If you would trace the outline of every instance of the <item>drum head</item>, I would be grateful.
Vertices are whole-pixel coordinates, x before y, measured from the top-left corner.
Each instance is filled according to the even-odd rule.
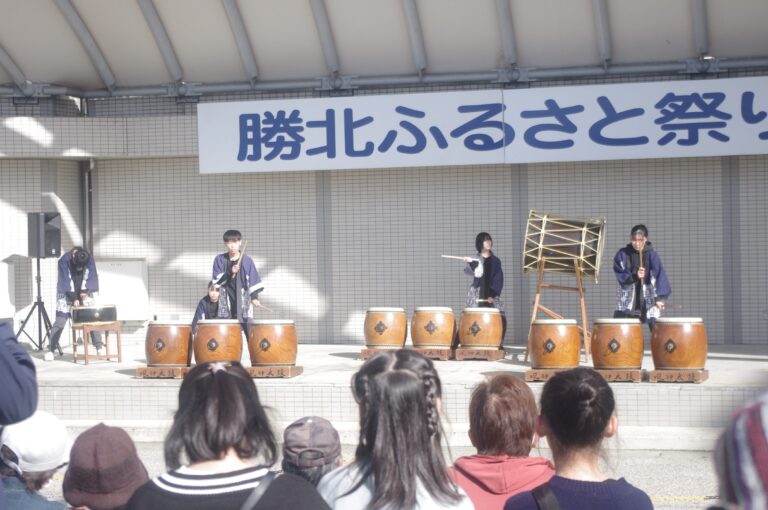
[[[186,321],[174,320],[176,321],[169,321],[171,320],[165,321],[159,320],[157,321],[150,321],[148,324],[149,327],[154,326],[158,327],[169,326],[190,326],[190,322]],[[201,320],[197,322],[202,322]]]
[[[385,307],[375,307],[367,309],[367,312],[371,312],[374,313],[378,312],[397,313],[405,313],[405,310],[403,308]]]
[[[577,321],[574,319],[538,319],[533,321],[533,325],[576,325]]]
[[[600,319],[595,319],[594,324],[640,324],[640,320],[635,318],[604,318]]]
[[[496,314],[500,313],[498,309],[494,308],[477,307],[475,308],[466,308],[465,307],[464,312],[469,313],[487,313]]]
[[[204,324],[202,325],[215,325],[224,324],[228,325],[241,323],[235,319],[202,319],[197,322],[198,325]]]
[[[273,320],[254,320],[250,323],[253,325],[294,325],[294,320],[275,319]]]
[[[448,307],[416,307],[414,312],[434,312],[451,313],[453,312],[452,308]]]
[[[662,317],[655,320],[659,323],[676,324],[686,324],[703,323],[703,319],[694,317]]]

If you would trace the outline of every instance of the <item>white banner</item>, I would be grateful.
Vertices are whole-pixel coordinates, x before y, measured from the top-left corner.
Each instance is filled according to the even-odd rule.
[[[537,162],[715,156],[768,153],[768,77],[542,88],[519,90],[497,90],[310,99],[212,103],[198,104],[198,148],[201,173],[257,172],[453,165],[506,164]]]

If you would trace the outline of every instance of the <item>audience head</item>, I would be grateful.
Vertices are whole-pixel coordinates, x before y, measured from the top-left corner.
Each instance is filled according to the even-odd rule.
[[[32,416],[20,422],[5,427],[2,431],[0,452],[1,456],[0,472],[3,477],[18,477],[25,485],[28,492],[37,492],[49,482],[57,470],[69,461],[71,445],[65,426],[59,418],[44,411],[36,411]]]
[[[582,367],[557,373],[545,383],[541,396],[541,412],[540,435],[547,435],[549,444],[555,453],[599,446],[603,438],[611,435],[615,432],[616,420],[614,416],[615,404],[613,392],[608,384],[599,373],[591,369]]]
[[[470,439],[480,455],[526,457],[530,452],[535,432],[537,409],[534,396],[530,388],[520,379],[510,374],[501,374],[481,383],[473,390],[469,407]]]
[[[277,443],[253,380],[246,370],[238,362],[211,362],[197,365],[188,372],[181,385],[178,406],[171,428],[165,441],[165,461],[169,468],[176,469],[182,464],[181,455],[185,455],[189,463],[221,459],[232,449],[240,459],[249,459],[261,456],[268,465],[274,464],[277,453]]]
[[[340,465],[342,460],[341,453],[341,444],[339,434],[330,422],[320,417],[310,416],[299,419],[288,426],[284,432],[282,469],[286,472],[298,475],[306,479],[316,486],[323,476]]]
[[[449,480],[440,444],[441,430],[440,415],[441,384],[433,363],[422,355],[410,350],[399,350],[379,353],[367,361],[353,377],[352,390],[360,410],[360,437],[356,455],[362,469],[362,482],[372,475],[375,483],[371,507],[415,508],[416,492],[418,482],[437,500],[446,502],[459,500],[460,496]]]
[[[738,411],[733,415],[717,443],[714,454],[715,466],[718,477],[721,503],[731,508],[750,510],[768,508],[768,393],[764,393],[757,400]]]
[[[62,488],[64,499],[75,508],[87,508],[91,510],[111,510],[123,507],[128,501],[136,489],[148,481],[147,471],[139,457],[134,443],[125,430],[101,423],[79,434],[72,448],[70,463],[64,477]]]

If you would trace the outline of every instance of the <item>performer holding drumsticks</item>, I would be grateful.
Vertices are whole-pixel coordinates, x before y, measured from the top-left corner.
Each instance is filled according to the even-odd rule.
[[[617,296],[617,303],[613,318],[622,318],[633,317],[638,318],[652,329],[656,319],[661,316],[661,311],[665,309],[665,301],[671,293],[671,287],[659,257],[648,239],[648,230],[645,225],[639,224],[631,228],[630,242],[618,251],[614,258],[613,268],[619,285]]]
[[[216,256],[213,263],[212,282],[215,286],[225,288],[232,317],[239,320],[246,335],[253,316],[253,306],[258,307],[262,306],[258,298],[259,294],[264,288],[253,261],[245,252],[245,245],[241,253],[241,233],[237,230],[228,230],[224,233],[223,238],[227,251]]]
[[[507,323],[502,301],[500,297],[503,287],[504,280],[500,259],[492,252],[493,240],[488,232],[481,232],[476,236],[475,245],[477,252],[476,257],[458,257],[443,255],[444,258],[458,259],[466,262],[464,273],[473,277],[473,280],[468,291],[466,303],[467,308],[483,307],[496,308],[500,311],[502,318],[502,341],[506,330]]]

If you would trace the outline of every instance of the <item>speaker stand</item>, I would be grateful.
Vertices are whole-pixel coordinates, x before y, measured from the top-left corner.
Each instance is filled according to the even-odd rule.
[[[37,297],[21,325],[19,330],[16,335],[17,339],[22,332],[27,336],[38,351],[42,351],[45,338],[50,338],[52,325],[41,296],[40,258],[37,257],[36,267],[37,271],[36,278]],[[37,310],[38,322],[38,341],[36,342],[25,330],[26,325],[32,316],[35,310]],[[60,355],[63,355],[60,345],[55,345]],[[43,328],[45,328],[46,333],[43,337]]]

